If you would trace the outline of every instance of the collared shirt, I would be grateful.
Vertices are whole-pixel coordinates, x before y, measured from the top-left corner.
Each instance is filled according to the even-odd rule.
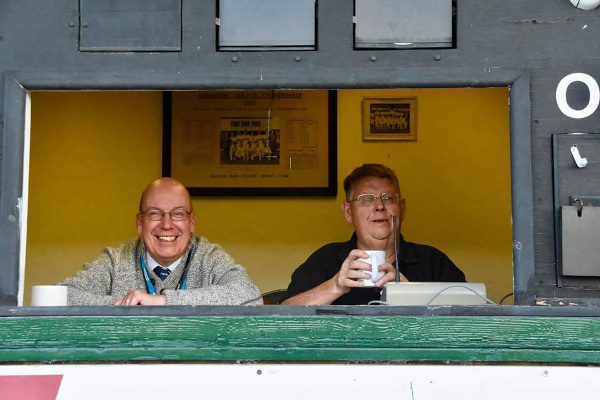
[[[181,257],[171,264],[167,266],[163,266],[159,264],[156,260],[154,260],[150,254],[146,250],[146,254],[147,266],[148,270],[153,271],[154,268],[158,266],[169,269],[172,273],[181,261],[183,257],[184,256]]]
[[[431,246],[407,242],[401,235],[398,258],[400,272],[410,281],[453,282],[465,282],[465,275],[443,252]],[[294,271],[288,288],[283,300],[311,289],[332,278],[340,269],[343,262],[351,251],[357,248],[357,240],[355,232],[348,242],[327,244],[316,251],[300,266]],[[333,302],[334,305],[349,305],[368,304],[371,300],[380,300],[382,288],[353,288]]]

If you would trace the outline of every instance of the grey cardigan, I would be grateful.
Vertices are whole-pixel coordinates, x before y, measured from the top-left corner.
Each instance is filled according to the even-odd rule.
[[[258,305],[262,304],[259,290],[249,277],[245,269],[234,261],[219,245],[211,243],[205,237],[192,237],[188,251],[190,256],[186,288],[182,290],[175,290],[183,272],[188,253],[184,254],[180,265],[162,282],[151,270],[148,274],[154,282],[156,292],[165,294],[167,305]],[[93,262],[85,264],[83,270],[59,283],[68,286],[68,305],[111,305],[131,290],[146,292],[146,285],[140,262],[140,256],[146,253],[143,241],[138,238],[130,241],[117,248],[106,248]]]

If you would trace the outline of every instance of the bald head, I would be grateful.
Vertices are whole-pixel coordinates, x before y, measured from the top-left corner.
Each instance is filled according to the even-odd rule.
[[[168,177],[162,177],[150,183],[143,191],[140,200],[139,207],[139,211],[144,211],[147,207],[146,200],[150,194],[161,193],[175,193],[179,194],[185,198],[186,204],[184,205],[187,210],[193,211],[193,207],[191,201],[189,192],[184,185],[175,179]]]
[[[187,250],[195,228],[195,214],[192,209],[191,199],[188,191],[182,184],[173,178],[164,177],[151,182],[143,192],[140,200],[139,211],[136,217],[137,230],[143,241],[149,255],[161,265],[167,266],[177,261]]]

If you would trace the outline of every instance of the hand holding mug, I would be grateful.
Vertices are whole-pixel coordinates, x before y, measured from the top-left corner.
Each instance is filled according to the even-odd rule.
[[[366,272],[370,273],[370,278],[362,279],[360,280],[365,287],[371,287],[375,286],[378,281],[385,275],[385,271],[380,271],[378,267],[386,262],[385,257],[385,251],[381,250],[366,250],[365,252],[370,256],[367,258],[363,258],[357,259],[360,261],[371,265],[371,270]]]

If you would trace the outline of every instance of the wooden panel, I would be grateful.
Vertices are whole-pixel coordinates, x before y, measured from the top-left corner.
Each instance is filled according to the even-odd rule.
[[[79,50],[84,51],[181,51],[181,5],[180,0],[114,0],[109,2],[92,0],[81,0],[80,31],[80,43]]]
[[[164,316],[94,317],[0,317],[0,363],[29,362],[148,361],[222,361],[245,360],[312,361],[338,360],[462,362],[536,362],[600,364],[600,318],[572,317],[568,318],[486,316],[317,316],[201,316],[173,317]]]

